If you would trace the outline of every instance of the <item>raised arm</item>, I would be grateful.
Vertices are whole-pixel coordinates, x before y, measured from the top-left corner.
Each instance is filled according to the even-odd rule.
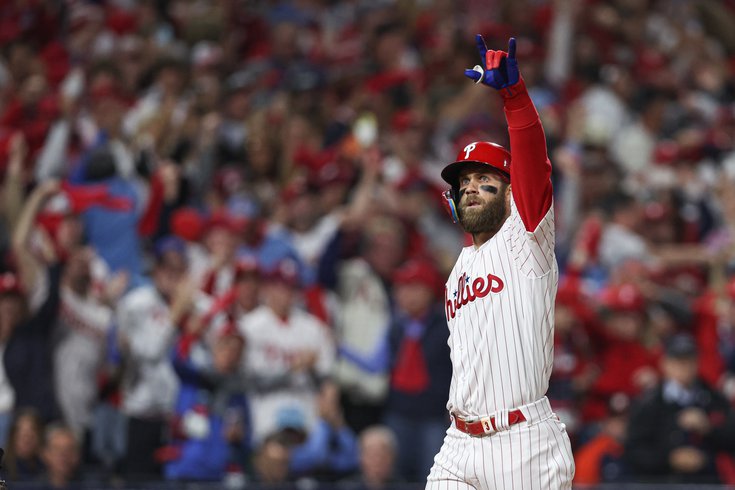
[[[552,202],[551,167],[547,152],[545,136],[539,117],[520,74],[516,57],[516,38],[509,38],[508,52],[488,50],[481,35],[477,35],[476,40],[482,63],[469,70],[465,70],[465,75],[475,81],[494,88],[503,98],[510,139],[512,195],[527,231],[534,231],[549,210]]]
[[[45,266],[55,263],[57,259],[52,247],[46,245],[44,252],[44,259],[46,263],[41,264],[31,251],[30,238],[36,218],[43,206],[50,197],[59,192],[60,188],[59,181],[50,180],[40,184],[31,192],[22,209],[15,225],[12,236],[12,249],[17,262],[17,268],[24,286],[28,291],[37,287]]]

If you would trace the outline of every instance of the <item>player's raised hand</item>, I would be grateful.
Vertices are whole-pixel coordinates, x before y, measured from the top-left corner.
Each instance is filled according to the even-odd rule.
[[[519,81],[520,75],[516,55],[516,42],[515,38],[509,38],[508,52],[497,50],[488,50],[483,38],[480,34],[476,34],[476,41],[481,60],[481,65],[477,65],[472,69],[465,69],[465,75],[477,83],[481,83],[499,90],[515,85]]]

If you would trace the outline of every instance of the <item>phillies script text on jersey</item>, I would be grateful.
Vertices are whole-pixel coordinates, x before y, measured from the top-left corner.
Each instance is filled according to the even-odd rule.
[[[483,298],[490,293],[497,293],[503,290],[504,286],[503,280],[499,277],[489,272],[486,277],[479,276],[473,280],[466,273],[462,273],[457,282],[457,287],[452,294],[453,298],[449,298],[447,288],[445,285],[445,296],[446,314],[447,318],[455,318],[457,310],[479,298]]]

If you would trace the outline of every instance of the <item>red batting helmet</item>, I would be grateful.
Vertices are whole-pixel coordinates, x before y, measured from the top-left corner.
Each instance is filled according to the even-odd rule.
[[[467,163],[476,163],[488,165],[510,180],[510,176],[511,154],[500,145],[489,142],[474,142],[467,145],[458,152],[455,162],[448,164],[443,170],[441,174],[442,178],[452,187],[458,187],[458,175],[463,165]]]

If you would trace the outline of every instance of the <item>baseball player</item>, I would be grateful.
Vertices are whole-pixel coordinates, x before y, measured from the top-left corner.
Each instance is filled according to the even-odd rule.
[[[495,88],[503,99],[513,155],[494,142],[473,142],[459,151],[456,161],[446,166],[441,176],[452,187],[444,195],[453,218],[473,237],[473,245],[463,249],[445,286],[445,310],[448,324],[453,374],[447,407],[453,419],[428,477],[426,489],[570,489],[575,469],[569,439],[564,426],[552,412],[546,396],[553,359],[553,322],[558,273],[554,252],[554,217],[552,207],[551,165],[548,159],[543,128],[517,67],[515,38],[509,40],[508,52],[488,50],[481,35],[476,38],[483,65],[464,72],[471,80]]]

